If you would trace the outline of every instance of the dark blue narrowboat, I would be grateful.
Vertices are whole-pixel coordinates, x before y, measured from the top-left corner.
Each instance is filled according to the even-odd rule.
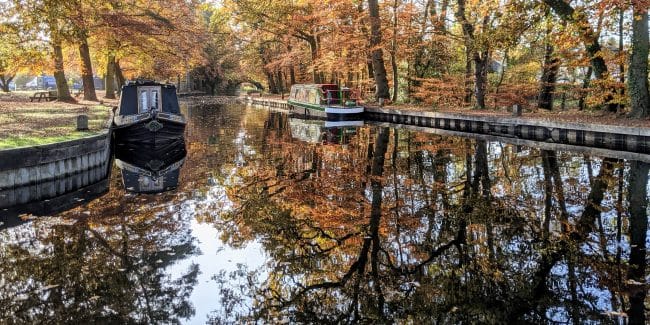
[[[183,137],[186,121],[180,110],[175,86],[149,81],[137,80],[122,87],[120,102],[113,120],[113,132],[117,142],[133,142],[155,146],[168,144]]]

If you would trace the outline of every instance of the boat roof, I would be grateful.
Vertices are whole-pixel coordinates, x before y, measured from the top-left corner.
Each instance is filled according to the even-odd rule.
[[[335,90],[333,89],[339,90],[339,86],[336,84],[295,84],[291,86],[293,87],[312,88],[316,88],[324,90]]]
[[[136,80],[129,81],[122,87],[127,87],[148,86],[160,86],[164,88],[175,88],[175,84],[170,84],[157,82],[153,80],[140,79],[136,79]]]

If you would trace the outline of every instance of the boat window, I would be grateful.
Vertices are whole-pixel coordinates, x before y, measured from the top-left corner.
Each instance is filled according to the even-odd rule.
[[[151,93],[151,105],[153,108],[157,108],[158,106],[159,99],[158,92],[157,90],[152,90]]]
[[[140,111],[142,112],[146,112],[149,110],[148,99],[148,95],[146,90],[142,90],[140,93]]]
[[[316,104],[317,104],[317,95],[316,90],[310,90],[309,93],[309,103]]]
[[[138,109],[140,113],[148,112],[153,109],[158,109],[156,110],[162,111],[161,90],[161,86],[142,86],[138,88]]]

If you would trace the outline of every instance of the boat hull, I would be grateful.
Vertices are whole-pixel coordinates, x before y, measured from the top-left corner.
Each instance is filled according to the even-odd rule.
[[[317,106],[302,103],[293,101],[289,101],[288,103],[291,107],[293,112],[304,116],[323,118],[329,121],[341,121],[358,120],[362,119],[364,110],[363,106],[347,107],[339,107]]]
[[[135,143],[142,145],[157,147],[169,145],[183,138],[185,127],[185,123],[180,123],[173,121],[155,118],[147,118],[130,124],[114,126],[113,133],[117,143]]]

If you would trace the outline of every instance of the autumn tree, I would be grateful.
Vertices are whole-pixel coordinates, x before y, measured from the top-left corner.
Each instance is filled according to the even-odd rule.
[[[202,8],[204,19],[202,23],[204,24],[207,32],[205,45],[203,47],[203,56],[199,66],[195,71],[201,73],[209,87],[209,92],[215,96],[218,90],[232,90],[241,71],[239,68],[239,58],[235,50],[239,47],[236,37],[230,27],[230,17],[227,11],[223,8],[217,8],[206,6]]]
[[[316,61],[319,57],[319,35],[322,25],[318,22],[319,14],[326,14],[322,12],[315,12],[314,8],[317,4],[306,2],[269,1],[263,2],[248,0],[233,0],[230,4],[230,8],[236,16],[236,20],[247,25],[253,30],[257,30],[274,36],[274,39],[279,42],[285,41],[284,35],[288,35],[308,45],[311,68],[312,82],[317,83],[322,82],[321,74],[316,65]]]
[[[41,40],[51,45],[51,54],[53,65],[53,72],[56,83],[58,95],[58,99],[63,101],[72,100],[68,86],[64,68],[63,53],[64,40],[65,40],[68,21],[65,18],[65,9],[63,1],[55,0],[13,0],[13,13],[16,20],[15,23],[22,32],[27,34],[38,35],[42,34],[47,35],[47,39]]]
[[[559,17],[575,26],[579,30],[586,52],[589,56],[590,63],[593,68],[593,73],[597,79],[605,81],[609,79],[609,75],[608,68],[602,54],[602,48],[598,39],[598,35],[591,26],[586,15],[582,12],[577,10],[568,3],[563,0],[543,0],[543,2],[551,8]],[[608,93],[604,96],[608,111],[615,112],[617,109],[617,104],[613,102],[613,89],[608,89]]]
[[[31,35],[24,35],[12,24],[5,22],[0,22],[0,88],[4,92],[9,92],[9,85],[14,79],[19,72],[24,71],[37,70],[43,66],[45,62],[43,55],[44,51],[39,44],[28,39]]]
[[[82,0],[66,1],[68,17],[72,18],[74,22],[71,25],[71,36],[78,45],[79,54],[81,61],[81,73],[83,84],[83,96],[84,100],[97,101],[94,82],[94,77],[90,52],[90,49],[88,43],[89,32],[88,28],[86,6]]]

